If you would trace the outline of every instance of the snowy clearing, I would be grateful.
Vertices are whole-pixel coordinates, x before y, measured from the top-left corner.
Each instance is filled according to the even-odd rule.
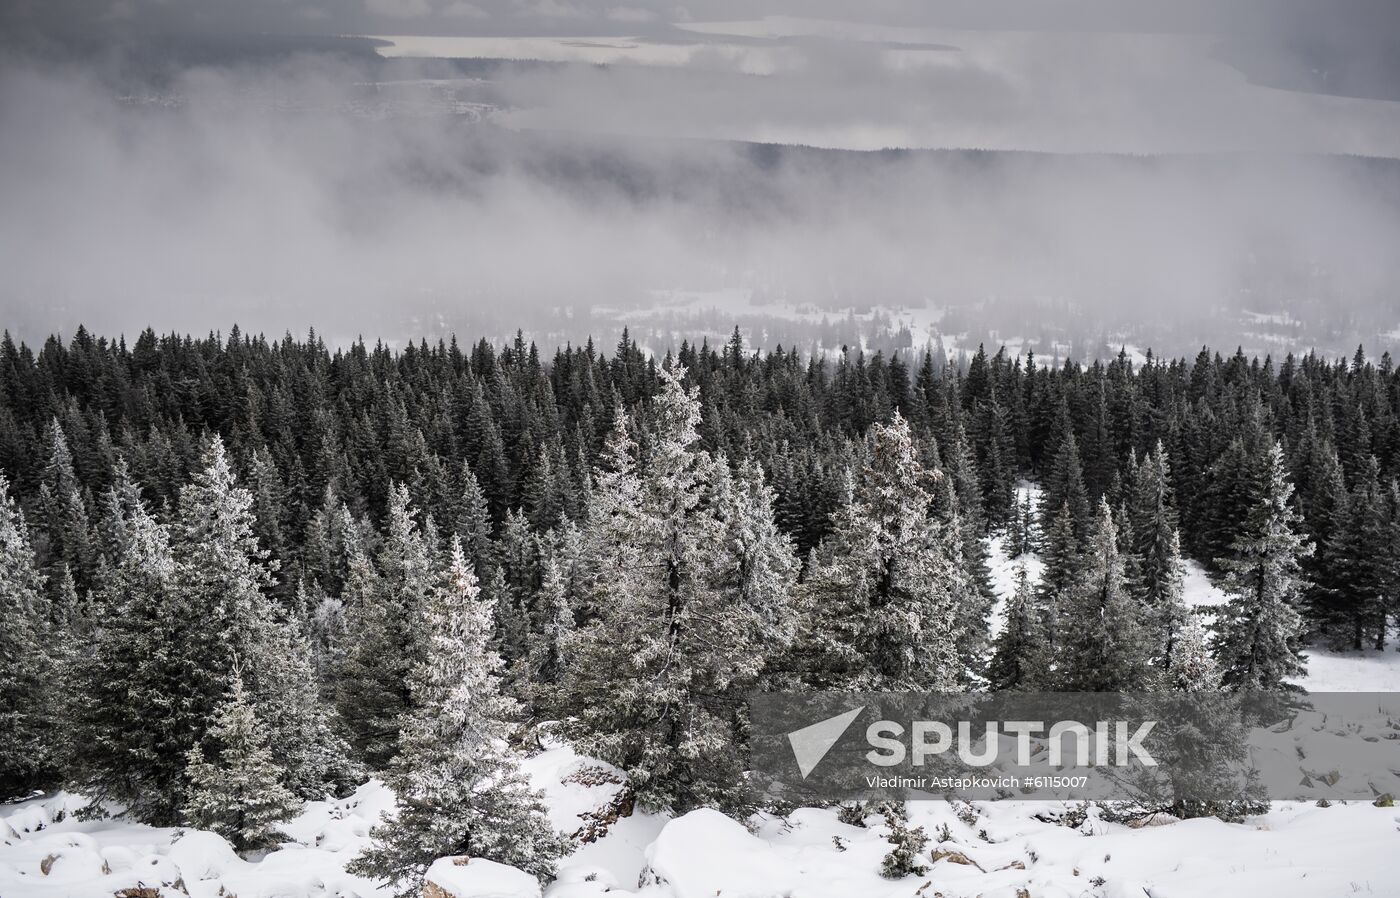
[[[542,892],[546,898],[638,895],[647,898],[835,898],[901,896],[1076,898],[1080,896],[1178,898],[1257,895],[1285,898],[1353,895],[1400,895],[1392,851],[1400,826],[1400,811],[1355,801],[1324,808],[1298,803],[1279,803],[1267,814],[1238,825],[1205,819],[1132,828],[1100,821],[1092,814],[1076,829],[1055,821],[1071,805],[1045,802],[913,802],[909,818],[934,838],[925,857],[938,857],[925,875],[887,881],[877,872],[888,847],[884,822],[872,815],[863,827],[841,823],[834,809],[799,809],[787,818],[757,817],[752,831],[714,811],[696,811],[673,820],[641,814],[621,819],[602,838],[579,849],[562,863],[558,879]],[[388,898],[390,891],[343,872],[344,864],[365,845],[372,821],[392,803],[387,789],[373,781],[344,801],[314,802],[286,828],[295,841],[255,861],[239,859],[222,839],[210,833],[160,829],[111,821],[79,823],[70,815],[82,802],[69,794],[7,807],[0,830],[0,894],[8,898],[94,898],[137,887],[160,889],[146,894],[203,898]],[[530,759],[530,775],[545,788],[555,825],[575,826],[591,811],[606,805],[616,787],[581,784],[579,773],[609,769],[557,746]],[[452,898],[529,898],[530,878],[488,862],[459,866],[443,861],[434,877]]]

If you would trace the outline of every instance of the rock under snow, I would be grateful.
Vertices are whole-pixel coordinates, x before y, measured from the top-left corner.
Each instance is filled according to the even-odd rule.
[[[648,865],[643,877],[648,884],[668,885],[676,898],[712,898],[717,895],[755,898],[788,895],[792,890],[794,871],[790,861],[778,856],[766,842],[755,837],[742,825],[717,811],[702,808],[669,822],[646,852]]]
[[[185,882],[220,878],[230,871],[235,870],[244,864],[232,847],[224,838],[213,832],[198,830],[189,830],[173,843],[168,852],[168,857],[179,869]]]
[[[537,880],[531,875],[512,867],[481,858],[441,858],[431,865],[426,876],[424,898],[541,898],[542,890]]]

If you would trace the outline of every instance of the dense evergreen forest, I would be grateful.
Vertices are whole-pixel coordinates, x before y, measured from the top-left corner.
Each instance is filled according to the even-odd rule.
[[[401,817],[384,828],[361,870],[410,883],[431,858],[466,850],[543,872],[562,849],[509,758],[531,731],[551,730],[628,772],[630,796],[646,807],[748,811],[763,801],[744,783],[742,694],[753,688],[997,689],[1277,688],[1300,673],[1304,640],[1383,648],[1400,608],[1400,377],[1390,360],[1260,359],[1202,351],[1195,359],[1058,363],[979,350],[966,364],[938,365],[929,353],[811,358],[789,351],[689,345],[655,359],[624,336],[610,355],[589,344],[542,354],[528,342],[328,348],[319,340],[248,338],[236,328],[224,339],[140,334],[133,343],[78,333],[34,348],[0,343],[0,717],[0,792],[65,785],[147,821],[216,828],[242,849],[265,846],[296,803],[378,773],[399,793]],[[1039,583],[1023,576],[996,633],[986,559],[991,534],[1047,563]],[[1182,600],[1182,557],[1199,560],[1231,598],[1210,635]],[[1016,487],[1024,479],[1043,487],[1035,507]]]

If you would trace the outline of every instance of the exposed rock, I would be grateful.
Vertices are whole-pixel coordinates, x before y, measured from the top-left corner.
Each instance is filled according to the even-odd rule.
[[[635,797],[631,789],[624,785],[610,800],[597,808],[579,815],[584,822],[570,837],[581,845],[593,842],[605,835],[613,824],[620,819],[631,816],[635,809]],[[564,782],[578,782],[586,785],[623,784],[622,780],[600,768],[585,768],[565,778]],[[608,778],[595,780],[580,778],[587,771],[594,771]]]
[[[979,870],[984,870],[981,866],[960,852],[949,849],[943,849],[939,848],[932,852],[931,858],[934,863],[945,860],[949,863],[975,867]]]

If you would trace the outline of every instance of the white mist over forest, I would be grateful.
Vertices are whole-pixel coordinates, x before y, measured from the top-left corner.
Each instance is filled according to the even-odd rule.
[[[218,4],[60,4],[47,11],[20,8],[0,79],[0,239],[7,250],[0,295],[8,326],[31,337],[78,325],[131,333],[150,323],[198,333],[239,323],[251,331],[323,329],[332,339],[524,328],[548,341],[610,335],[629,321],[665,332],[725,296],[758,342],[818,339],[791,321],[879,308],[911,310],[912,341],[979,342],[948,310],[972,309],[987,337],[1042,343],[1087,337],[1183,352],[1221,334],[1267,352],[1311,347],[1347,352],[1351,329],[1374,350],[1394,343],[1400,199],[1400,105],[1384,97],[1384,72],[1362,71],[1367,38],[1354,27],[1321,28],[1302,5],[1258,3],[1225,16],[1203,3],[1166,16],[1144,7],[1079,4],[1050,29],[1030,5],[875,7],[862,24],[776,7],[762,20],[723,4],[668,13],[612,7],[437,4],[372,2],[358,12],[306,4],[292,21],[280,4],[255,4],[247,30],[221,25]],[[1306,31],[1349,49],[1350,69],[1320,79],[1294,38]],[[95,53],[75,34],[85,17],[114,37]],[[375,42],[305,34],[427,34]],[[515,61],[428,58],[425,53],[518,57]],[[659,321],[657,295],[695,297],[667,303]]]

